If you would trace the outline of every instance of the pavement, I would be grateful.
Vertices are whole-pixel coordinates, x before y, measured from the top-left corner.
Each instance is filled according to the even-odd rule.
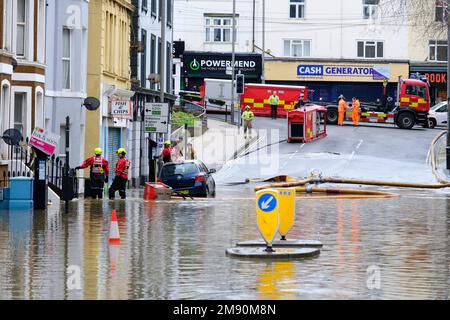
[[[435,149],[436,155],[436,159],[437,173],[438,173],[440,177],[445,179],[450,180],[450,171],[446,169],[446,135],[444,135],[437,141]]]
[[[242,128],[217,119],[208,118],[208,130],[203,133],[190,138],[190,140],[196,153],[198,159],[200,159],[206,164],[208,168],[213,168],[218,170],[226,163],[231,160],[239,157],[243,151],[251,146],[258,139],[258,133],[255,129],[246,139]]]
[[[436,182],[429,163],[429,152],[431,141],[435,138],[439,131],[435,129],[427,129],[420,127],[415,127],[410,130],[403,130],[391,125],[366,124],[355,127],[351,123],[347,123],[342,127],[331,125],[327,126],[328,137],[305,144],[301,143],[287,143],[287,128],[286,119],[271,120],[270,118],[259,117],[254,120],[254,127],[258,129],[259,135],[257,142],[248,148],[242,157],[228,162],[215,176],[216,182],[222,183],[241,182],[247,179],[264,179],[279,175],[289,175],[295,177],[305,177],[310,175],[312,171],[320,172],[324,176],[357,179],[380,180],[402,182],[431,183]]]

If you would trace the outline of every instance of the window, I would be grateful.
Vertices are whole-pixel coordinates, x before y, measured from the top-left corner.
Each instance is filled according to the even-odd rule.
[[[443,0],[437,0],[435,3],[435,21],[438,22],[445,22],[447,19],[447,13],[446,2]]]
[[[151,37],[151,46],[150,51],[151,49],[150,56],[150,72],[151,74],[155,74],[156,70],[156,60],[157,56],[156,49],[156,36],[152,34]],[[149,87],[154,88],[154,84],[152,82]]]
[[[154,17],[156,17],[156,10],[157,4],[156,0],[151,0],[151,15]]]
[[[233,17],[220,18],[222,17],[207,17],[205,20],[205,42],[231,42],[232,18]]]
[[[146,30],[142,29],[141,32],[141,42],[144,49],[142,53],[141,54],[141,67],[140,65],[141,71],[141,85],[144,89],[146,87],[147,79],[147,73],[146,75],[147,69],[146,63],[147,59],[147,49],[146,51],[147,43],[147,34]]]
[[[363,0],[363,18],[365,19],[376,18],[378,6],[379,4],[379,0]]]
[[[383,42],[379,41],[358,41],[357,44],[357,57],[366,58],[382,58],[384,54],[383,46]]]
[[[172,26],[172,0],[166,0],[167,2],[167,24],[168,26]]]
[[[25,120],[26,103],[25,105],[26,94],[24,93],[15,93],[14,96],[14,128],[18,130],[22,133],[23,136],[26,136],[24,118]]]
[[[142,11],[147,11],[148,9],[148,1],[146,0],[142,0],[142,4],[141,7]]]
[[[284,54],[285,56],[294,57],[310,57],[311,55],[311,40],[284,40]]]
[[[172,43],[168,42],[166,44],[166,77],[165,82],[166,80],[165,87],[165,91],[169,93],[171,92],[171,57],[172,51],[171,44]]]
[[[67,28],[63,28],[62,52],[62,88],[65,89],[70,89],[71,87],[71,30]]]
[[[290,0],[290,18],[292,18],[299,19],[304,18],[304,14],[305,0]]]
[[[426,87],[422,86],[410,86],[412,85],[406,87],[405,93],[408,95],[414,95],[418,96],[422,98],[426,98]]]
[[[429,43],[429,60],[432,61],[439,61],[446,62],[447,60],[447,41],[430,40]]]
[[[16,52],[17,56],[22,57],[26,56],[25,55],[25,48],[26,26],[26,1],[24,0],[17,0],[17,24],[16,47]]]

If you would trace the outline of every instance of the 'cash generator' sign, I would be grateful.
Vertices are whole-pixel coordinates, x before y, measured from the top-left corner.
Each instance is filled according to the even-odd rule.
[[[336,76],[342,76],[365,77],[371,77],[375,80],[381,80],[390,79],[390,66],[356,66],[348,65],[344,66],[326,65],[298,65],[297,70],[297,77],[313,77]]]

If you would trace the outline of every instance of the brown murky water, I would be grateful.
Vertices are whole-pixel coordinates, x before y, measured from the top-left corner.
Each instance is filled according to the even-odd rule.
[[[306,260],[272,262],[231,258],[225,255],[225,250],[239,241],[260,238],[255,222],[254,196],[249,185],[219,188],[217,199],[209,201],[200,200],[150,203],[142,201],[142,192],[133,192],[127,201],[103,202],[88,200],[81,200],[71,203],[70,214],[66,215],[53,207],[47,212],[0,212],[0,299],[401,299],[447,299],[449,295],[450,271],[450,193],[444,191],[390,190],[401,194],[401,198],[356,200],[298,200],[296,223],[287,238],[315,239],[323,241],[324,246],[320,256]],[[108,239],[110,214],[112,209],[118,210],[122,243],[118,246],[109,246]],[[81,288],[66,287],[78,270],[81,278]],[[379,286],[371,286],[371,267],[379,270]]]

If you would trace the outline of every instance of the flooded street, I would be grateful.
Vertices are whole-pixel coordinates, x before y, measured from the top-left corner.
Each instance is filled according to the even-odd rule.
[[[99,201],[81,199],[70,204],[70,212],[68,216],[52,206],[47,212],[0,212],[0,299],[402,299],[445,299],[449,298],[450,260],[450,194],[445,191],[400,190],[392,188],[381,189],[400,194],[400,198],[380,199],[297,199],[296,222],[287,238],[321,240],[324,246],[319,257],[304,260],[282,261],[265,261],[226,257],[225,250],[240,241],[260,238],[256,223],[253,185],[219,186],[216,199],[157,202],[143,202],[142,197],[143,191],[132,191],[126,201]],[[117,210],[122,244],[113,247],[108,244],[109,225],[112,209]],[[380,271],[380,288],[370,289],[368,268]],[[66,287],[66,283],[78,272],[81,277],[81,286],[77,288]]]

